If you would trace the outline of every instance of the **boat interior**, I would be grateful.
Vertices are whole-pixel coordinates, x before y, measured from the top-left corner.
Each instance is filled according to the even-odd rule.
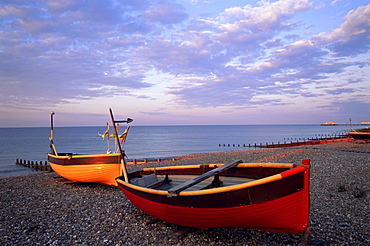
[[[285,164],[275,167],[271,166],[253,165],[242,164],[237,166],[242,161],[236,161],[217,167],[211,167],[211,165],[201,165],[197,168],[182,168],[178,169],[172,168],[160,168],[162,169],[149,168],[129,174],[130,183],[142,187],[159,190],[168,191],[174,195],[175,195],[181,191],[191,191],[238,185],[277,174],[290,169],[297,165],[289,164]]]
[[[162,190],[166,191],[182,185],[184,182],[193,180],[195,178],[199,176],[195,175],[157,175],[153,173],[153,174],[148,175],[141,178],[135,178],[130,180],[130,183],[140,186],[153,189]],[[230,186],[244,183],[249,182],[256,180],[251,178],[232,177],[217,175],[204,180],[183,190],[186,191],[193,191],[213,188],[220,187]]]

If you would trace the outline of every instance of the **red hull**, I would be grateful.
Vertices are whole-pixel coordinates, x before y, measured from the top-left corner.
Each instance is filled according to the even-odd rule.
[[[273,176],[263,175],[255,181],[232,186],[191,191],[182,191],[175,197],[171,197],[167,190],[157,190],[126,183],[117,177],[117,183],[126,196],[133,204],[146,213],[154,217],[167,222],[184,226],[202,228],[228,227],[233,228],[246,228],[276,232],[298,234],[303,233],[308,226],[309,222],[309,159],[300,166],[286,170],[276,171]],[[223,175],[233,174],[232,177],[257,176],[263,173],[273,172],[272,163],[268,163],[260,168],[255,166],[248,168],[248,164],[241,164]],[[175,172],[190,173],[195,171],[190,168],[168,167],[161,169],[156,169],[157,174],[163,175],[164,172]],[[139,173],[131,173],[132,178]]]
[[[133,204],[146,213],[154,217],[167,222],[184,226],[202,228],[214,228],[218,227],[241,228],[246,228],[283,233],[301,234],[307,228],[308,224],[308,208],[304,203],[305,192],[301,191],[285,197],[263,203],[229,208],[194,208],[168,205],[155,202],[137,196],[120,187],[126,196]]]

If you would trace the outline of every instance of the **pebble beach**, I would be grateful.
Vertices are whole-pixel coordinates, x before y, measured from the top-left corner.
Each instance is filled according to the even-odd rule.
[[[119,188],[95,184],[67,183],[56,173],[44,172],[32,175],[0,179],[1,212],[0,217],[0,245],[7,245],[300,245],[300,235],[290,235],[239,228],[227,228],[195,229],[183,237],[177,237],[175,233],[178,227],[161,221],[157,221],[142,212],[129,202]],[[238,159],[248,162],[300,163],[304,159],[311,159],[311,192],[310,224],[313,245],[370,245],[370,144],[359,141],[352,141],[328,144],[271,149],[254,149],[201,154],[191,154],[169,161],[132,165],[128,165],[128,172],[150,166],[181,165],[215,163],[225,163]]]

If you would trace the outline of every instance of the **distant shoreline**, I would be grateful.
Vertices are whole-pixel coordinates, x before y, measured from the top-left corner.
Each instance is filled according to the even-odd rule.
[[[342,123],[330,122],[326,122],[322,124],[319,125],[322,126],[332,126],[347,125],[370,125],[370,122],[353,123]]]

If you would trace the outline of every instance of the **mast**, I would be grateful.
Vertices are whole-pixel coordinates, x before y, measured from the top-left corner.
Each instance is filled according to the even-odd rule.
[[[132,119],[128,118],[126,119],[128,120],[119,121],[115,121],[114,118],[113,113],[111,108],[109,108],[109,110],[112,122],[114,129],[116,142],[118,146],[119,150],[121,154],[121,162],[123,171],[123,175],[125,179],[125,182],[129,182],[128,177],[126,166],[126,163],[124,159],[125,155],[124,151],[121,146],[119,139],[118,132],[116,125],[116,123],[129,123],[133,121]]]
[[[50,143],[50,147],[53,154],[57,156],[58,155],[54,144],[53,141],[53,135],[54,137],[53,129],[54,127],[53,118],[55,114],[56,113],[52,111],[50,114],[51,115],[50,132],[50,138],[49,136]]]

